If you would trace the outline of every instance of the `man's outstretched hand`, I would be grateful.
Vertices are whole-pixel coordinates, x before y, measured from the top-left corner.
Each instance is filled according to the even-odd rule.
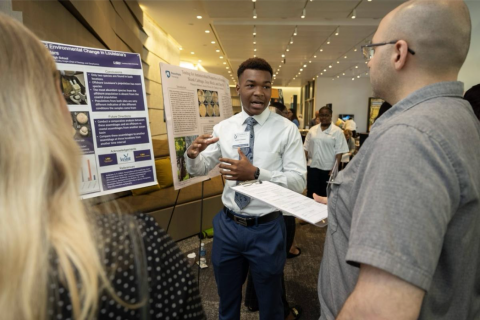
[[[222,170],[219,171],[225,178],[227,180],[245,181],[254,179],[254,174],[256,170],[256,167],[252,165],[248,159],[241,150],[242,149],[238,148],[238,152],[241,160],[235,160],[227,158],[220,158],[219,161],[222,162],[219,166]]]
[[[220,140],[219,139],[218,137],[213,138],[213,136],[209,134],[204,134],[206,135],[202,135],[198,136],[190,146],[187,151],[187,156],[192,159],[194,159],[211,144],[215,143]]]

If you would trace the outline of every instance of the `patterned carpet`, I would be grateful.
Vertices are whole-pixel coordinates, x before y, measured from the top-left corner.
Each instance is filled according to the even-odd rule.
[[[317,288],[318,273],[326,234],[326,228],[319,228],[309,224],[302,225],[297,224],[295,240],[297,246],[301,248],[302,252],[300,256],[292,259],[288,259],[284,270],[287,296],[290,306],[300,305],[303,310],[301,319],[310,320],[314,320],[318,319],[320,315]],[[200,270],[200,290],[205,311],[208,319],[218,319],[218,304],[219,300],[213,271],[213,267],[209,264],[208,268]],[[199,240],[196,236],[179,242],[178,244],[184,253],[197,252],[198,257]],[[259,319],[259,312],[250,312],[242,303],[241,320],[253,320]],[[212,245],[212,239],[206,239],[205,244],[207,251],[207,263],[210,263],[210,256]],[[196,274],[199,268],[195,266],[193,270]]]

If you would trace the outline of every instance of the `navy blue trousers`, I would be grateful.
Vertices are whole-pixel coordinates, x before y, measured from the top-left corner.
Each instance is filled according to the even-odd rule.
[[[270,222],[249,227],[242,226],[231,220],[222,210],[213,218],[214,235],[212,254],[212,259],[218,292],[220,298],[219,315],[219,320],[239,320],[242,295],[242,286],[250,269],[258,298],[260,315],[260,320],[284,320],[284,314],[282,296],[282,274],[286,259],[285,238],[285,224],[282,216]]]

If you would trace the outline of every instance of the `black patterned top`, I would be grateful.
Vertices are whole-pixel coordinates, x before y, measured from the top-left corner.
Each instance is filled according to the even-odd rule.
[[[104,261],[109,279],[118,297],[122,302],[118,302],[107,290],[103,290],[99,303],[97,319],[113,319],[117,320],[132,319],[161,319],[165,320],[182,319],[206,319],[199,294],[198,285],[184,255],[166,232],[162,230],[151,216],[144,214],[138,214],[133,216],[103,215],[98,218],[99,233],[104,239]],[[48,319],[65,320],[73,319],[72,309],[69,292],[58,276],[58,272],[52,271],[50,276],[49,289]],[[148,296],[148,302],[139,307],[131,306],[145,299],[140,299]],[[54,265],[58,265],[58,260],[54,258]],[[143,244],[139,241],[132,241],[132,239],[143,240]],[[138,228],[128,227],[137,224]]]

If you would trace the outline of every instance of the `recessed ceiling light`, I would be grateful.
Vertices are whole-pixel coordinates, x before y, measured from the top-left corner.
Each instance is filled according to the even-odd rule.
[[[225,62],[223,62],[223,64],[228,64]]]
[[[338,74],[337,77],[338,78],[339,78]]]
[[[231,73],[230,69],[228,72],[229,73]]]
[[[338,64],[341,62],[337,61],[337,65]]]
[[[254,26],[253,33],[254,37],[256,34],[256,26]]]
[[[329,45],[331,43],[330,36],[327,40],[327,45]]]
[[[282,57],[285,57],[285,54],[282,54]]]
[[[332,68],[332,65],[329,65],[329,68]]]
[[[197,18],[198,19],[202,19],[202,16],[198,15]]]
[[[326,72],[328,70],[325,69],[322,71]]]
[[[316,54],[315,56],[314,54],[314,58],[317,58]]]
[[[356,68],[357,69],[358,69],[358,65],[354,67]]]
[[[357,78],[360,78],[360,75],[358,75]]]
[[[323,48],[322,49],[321,47],[320,52],[323,52]]]
[[[221,56],[218,58],[222,59],[225,57]]]
[[[218,48],[216,51],[217,53],[221,51],[219,50]]]
[[[256,45],[256,41],[254,41],[253,44]]]
[[[226,68],[227,69],[229,69],[228,65]]]
[[[356,78],[352,77],[352,81],[356,80],[354,79]]]
[[[323,73],[319,74],[322,75],[323,75]]]
[[[309,61],[309,63],[312,63],[312,61]]]
[[[347,59],[347,56],[344,56],[344,59]]]
[[[307,66],[308,65],[304,64],[303,67],[306,68]]]
[[[203,61],[202,60],[198,60],[199,63]]]
[[[255,52],[258,50],[255,48],[254,51]]]
[[[205,33],[208,33],[206,34],[210,33],[210,30],[205,30]]]
[[[293,35],[296,36],[297,36],[297,27],[296,25]]]
[[[357,48],[356,49],[355,47],[354,52],[357,52]]]
[[[344,76],[345,76],[345,73],[341,74]]]
[[[211,41],[211,44],[215,44],[216,42],[215,41]]]
[[[192,51],[191,53],[192,55],[196,53]]]
[[[304,70],[302,69],[300,69],[300,72]]]
[[[184,49],[181,47],[178,48],[180,51]]]

